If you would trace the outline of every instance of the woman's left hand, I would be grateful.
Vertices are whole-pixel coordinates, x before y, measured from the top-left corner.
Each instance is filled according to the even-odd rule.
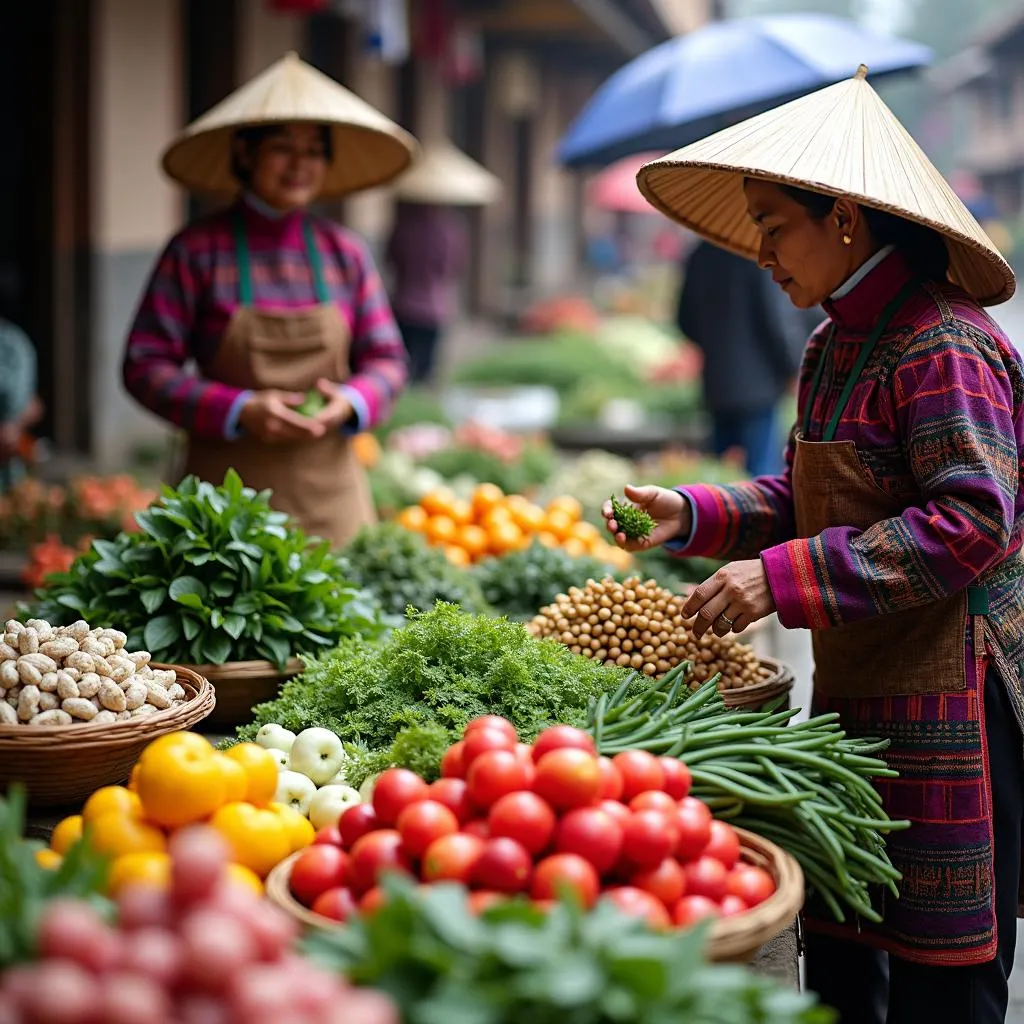
[[[317,382],[317,388],[327,399],[327,405],[313,418],[329,430],[339,427],[351,419],[354,411],[351,402],[341,391],[339,385],[324,378],[320,378]]]
[[[693,633],[699,639],[711,628],[719,638],[731,632],[739,633],[755,622],[774,612],[776,607],[761,559],[752,559],[728,563],[693,591],[683,607],[682,613],[687,619],[696,616]]]

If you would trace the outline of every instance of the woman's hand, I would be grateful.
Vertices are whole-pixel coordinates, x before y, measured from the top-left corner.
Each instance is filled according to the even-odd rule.
[[[686,618],[696,617],[692,632],[697,639],[711,629],[719,638],[731,632],[739,633],[755,622],[774,612],[776,607],[761,559],[752,559],[729,563],[693,591],[682,609],[682,615]]]
[[[613,515],[611,501],[605,502],[602,508],[608,530],[612,534],[617,545],[629,551],[645,550],[689,533],[692,519],[689,502],[677,491],[654,486],[639,486],[627,485],[624,490],[626,498],[645,511],[654,519],[656,524],[650,535],[642,539],[630,540],[620,531]]]
[[[315,418],[304,416],[294,410],[304,402],[305,395],[276,389],[267,389],[254,392],[244,405],[239,416],[239,423],[248,434],[267,444],[309,441],[322,437],[326,434],[326,427]]]
[[[320,378],[317,382],[317,389],[327,398],[327,403],[313,419],[323,425],[327,431],[336,429],[351,419],[354,411],[351,402],[341,391],[339,385],[324,378]]]

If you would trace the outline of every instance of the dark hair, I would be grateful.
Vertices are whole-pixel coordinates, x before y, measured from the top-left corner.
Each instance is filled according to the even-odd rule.
[[[926,280],[946,281],[949,267],[949,252],[942,236],[935,230],[902,217],[861,205],[860,209],[875,241],[881,246],[892,245],[899,249],[915,273]],[[804,207],[813,219],[821,220],[830,214],[836,203],[836,197],[787,185],[778,185],[781,191]]]
[[[265,140],[283,132],[285,124],[269,124],[240,128],[234,134],[234,139],[241,143],[248,152],[252,153]],[[240,159],[235,147],[233,145],[231,156],[231,170],[234,177],[245,186],[249,184],[250,170]],[[329,125],[317,125],[326,160],[329,164],[333,158],[332,134]]]

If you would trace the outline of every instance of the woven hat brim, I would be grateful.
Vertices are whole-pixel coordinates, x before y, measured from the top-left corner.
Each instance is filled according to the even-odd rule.
[[[648,202],[662,213],[710,241],[747,258],[757,259],[761,237],[748,212],[742,183],[746,178],[791,185],[829,195],[846,196],[865,206],[881,210],[932,228],[944,237],[950,256],[950,278],[982,304],[995,305],[1011,297],[1016,288],[1014,273],[991,240],[902,126],[866,82],[855,79],[827,88],[732,127],[645,165],[637,175],[638,187]]]
[[[424,144],[422,156],[413,167],[398,179],[394,187],[395,198],[413,203],[460,206],[482,206],[494,203],[501,199],[504,189],[500,179],[447,141]]]

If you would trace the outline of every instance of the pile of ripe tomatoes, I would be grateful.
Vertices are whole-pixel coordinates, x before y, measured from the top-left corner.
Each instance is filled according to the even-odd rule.
[[[341,921],[358,912],[369,913],[385,899],[378,882],[387,871],[403,872],[425,883],[456,881],[472,889],[471,904],[479,910],[507,897],[526,896],[542,905],[567,894],[589,909],[601,896],[657,927],[685,927],[707,917],[738,915],[763,902],[776,891],[769,873],[742,860],[738,833],[727,823],[714,820],[704,804],[689,795],[692,777],[682,761],[632,749],[610,759],[598,756],[591,735],[570,726],[554,726],[542,732],[531,746],[520,742],[511,723],[494,715],[474,720],[443,758],[442,778],[430,784],[407,769],[389,768],[376,781],[371,802],[349,808],[335,826],[323,830],[292,866],[290,885],[295,899],[318,914]]]

